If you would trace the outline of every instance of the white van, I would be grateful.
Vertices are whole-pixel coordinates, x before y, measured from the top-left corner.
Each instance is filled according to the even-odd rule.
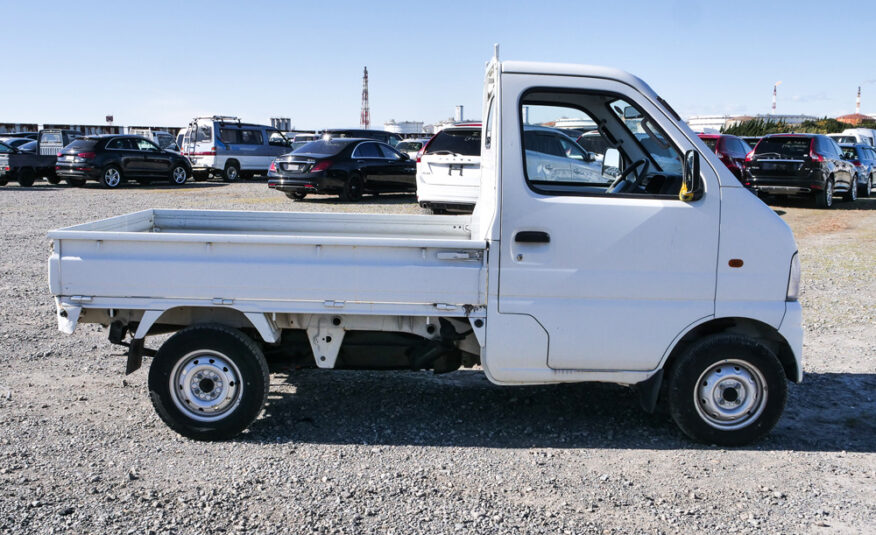
[[[839,134],[828,134],[828,136],[839,144],[846,143],[862,143],[871,146],[876,146],[876,130],[863,128],[856,128],[852,129],[847,129]]]

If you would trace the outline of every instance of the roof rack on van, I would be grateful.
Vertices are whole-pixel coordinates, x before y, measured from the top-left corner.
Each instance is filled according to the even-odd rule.
[[[241,118],[234,116],[226,116],[214,115],[212,116],[201,116],[193,118],[193,122],[202,119],[207,119],[215,121],[224,122],[234,122],[241,123]]]

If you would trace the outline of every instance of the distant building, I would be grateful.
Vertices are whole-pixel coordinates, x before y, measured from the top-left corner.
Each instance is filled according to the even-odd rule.
[[[858,113],[850,114],[837,117],[836,120],[840,122],[854,126],[856,126],[863,122],[867,122],[875,120],[870,115],[866,115]]]
[[[39,129],[39,125],[35,123],[0,123],[0,134],[14,132],[37,132]]]
[[[728,128],[740,123],[754,119],[760,119],[769,122],[784,122],[790,125],[798,125],[805,121],[814,121],[819,118],[807,115],[781,114],[759,114],[755,116],[745,115],[734,116],[728,115],[709,115],[691,116],[686,121],[690,128],[696,132],[717,133],[724,129]]]
[[[45,124],[41,127],[44,129],[51,129],[74,130],[86,135],[113,134],[124,134],[124,126],[106,125],[83,125],[61,124]]]
[[[424,132],[424,123],[421,121],[403,121],[397,122],[392,119],[389,121],[384,123],[384,130],[399,134],[411,134]]]
[[[294,129],[291,122],[291,118],[279,117],[271,117],[270,120],[271,126],[276,129],[282,131],[290,131]]]

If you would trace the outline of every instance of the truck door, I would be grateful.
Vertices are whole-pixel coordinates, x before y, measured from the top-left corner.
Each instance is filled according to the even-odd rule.
[[[693,203],[679,200],[683,153],[694,146],[676,125],[644,95],[624,84],[611,80],[569,76],[538,76],[506,73],[502,75],[502,154],[498,312],[509,317],[528,315],[536,321],[518,323],[522,328],[503,331],[516,341],[505,340],[502,347],[531,347],[531,339],[545,339],[547,362],[532,362],[532,368],[606,371],[654,369],[673,340],[691,323],[714,314],[719,215],[718,179],[706,164],[700,167],[706,193]],[[538,154],[526,145],[532,126],[560,123],[597,132],[610,149],[592,156],[600,165],[601,183],[592,174],[563,176],[540,171],[527,160]],[[501,355],[491,354],[493,368],[498,368]],[[534,352],[532,359],[544,358],[542,352]]]

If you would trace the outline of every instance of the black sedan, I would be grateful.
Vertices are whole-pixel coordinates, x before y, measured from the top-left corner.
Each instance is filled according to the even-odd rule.
[[[150,141],[140,136],[120,135],[83,136],[63,148],[58,155],[56,166],[56,174],[74,186],[82,186],[88,180],[97,180],[104,188],[116,188],[127,179],[134,179],[143,184],[147,184],[155,180],[168,181],[173,185],[183,185],[192,174],[191,166],[186,158],[177,153],[161,149]]]
[[[369,139],[327,137],[306,144],[289,154],[283,155],[272,162],[268,174],[268,187],[284,192],[289,198],[301,200],[309,193],[338,194],[342,200],[359,201],[365,193],[400,192],[416,192],[416,164],[406,155],[401,153],[384,143]]]

